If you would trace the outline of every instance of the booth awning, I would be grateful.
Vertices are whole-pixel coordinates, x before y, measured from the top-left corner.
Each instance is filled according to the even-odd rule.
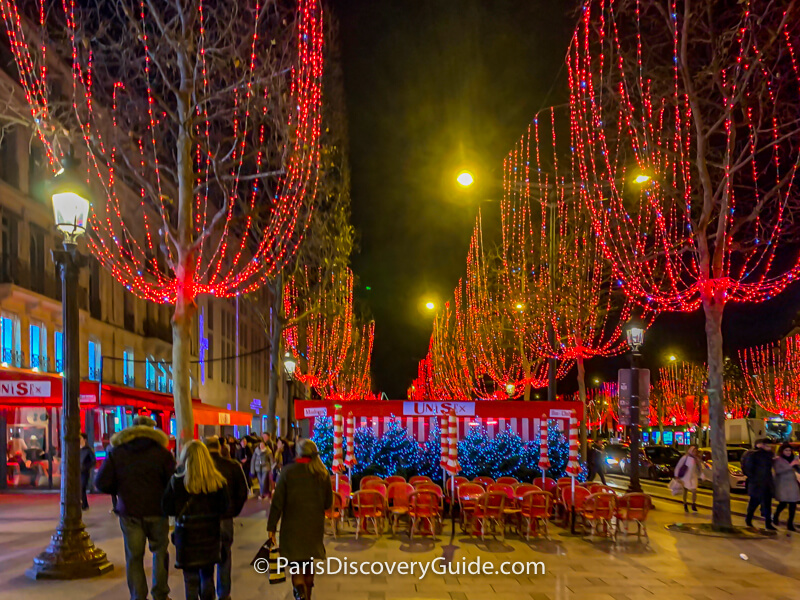
[[[194,420],[196,425],[228,425],[251,426],[253,415],[250,413],[225,409],[195,401],[193,404],[193,410]]]

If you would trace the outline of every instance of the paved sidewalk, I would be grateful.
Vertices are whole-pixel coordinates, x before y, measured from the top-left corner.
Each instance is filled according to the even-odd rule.
[[[414,575],[327,575],[318,577],[314,598],[321,600],[488,600],[512,597],[539,600],[659,600],[737,600],[791,600],[800,597],[800,536],[782,533],[774,540],[736,541],[667,532],[665,524],[684,520],[684,513],[674,503],[658,501],[649,526],[651,541],[648,547],[634,542],[611,544],[566,536],[561,528],[551,527],[551,541],[496,540],[476,541],[458,533],[450,546],[449,527],[436,541],[366,536],[357,541],[351,534],[325,539],[329,555],[354,561],[430,561],[443,555],[457,562],[479,558],[499,566],[502,561],[543,561],[547,573],[539,576],[487,575],[428,575],[421,581]],[[91,509],[84,517],[94,542],[103,548],[115,565],[114,571],[98,579],[68,582],[32,582],[23,576],[34,555],[44,547],[57,521],[58,499],[56,495],[0,495],[0,600],[127,600],[122,543],[117,520],[108,511],[108,496],[90,496]],[[265,505],[251,499],[237,523],[234,550],[234,600],[291,599],[290,584],[269,586],[264,575],[258,575],[247,565],[265,536]],[[184,598],[181,573],[171,569],[172,600]],[[707,521],[708,512],[685,520]]]

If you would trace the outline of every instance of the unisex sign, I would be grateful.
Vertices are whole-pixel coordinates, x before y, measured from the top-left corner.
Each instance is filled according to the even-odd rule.
[[[475,402],[445,402],[409,401],[403,403],[403,416],[437,416],[449,414],[451,411],[455,411],[456,416],[475,416]]]
[[[0,381],[0,397],[50,397],[51,393],[51,383],[48,381],[30,380],[26,381],[15,381],[10,380],[6,381]]]

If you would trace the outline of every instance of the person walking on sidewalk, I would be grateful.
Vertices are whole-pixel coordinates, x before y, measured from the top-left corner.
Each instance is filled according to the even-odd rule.
[[[215,600],[214,567],[221,559],[221,519],[228,509],[230,503],[227,485],[224,477],[215,466],[209,451],[203,443],[197,440],[193,440],[185,445],[181,453],[180,469],[171,479],[162,499],[162,507],[165,514],[176,517],[173,540],[176,550],[176,568],[183,570],[186,600]]]
[[[702,463],[698,454],[698,449],[696,445],[691,445],[676,465],[674,472],[675,477],[680,481],[683,487],[683,504],[685,512],[689,511],[687,502],[688,498],[688,493],[691,492],[691,505],[692,511],[697,512],[696,500],[699,478],[702,472]]]
[[[94,451],[88,443],[88,436],[84,433],[80,433],[80,458],[82,510],[89,510],[87,491],[90,483],[92,469],[94,469],[96,460]]]
[[[317,446],[307,438],[298,443],[298,458],[291,464],[284,466],[276,485],[269,513],[267,528],[270,540],[275,544],[277,527],[280,520],[280,554],[292,565],[297,565],[302,571],[291,574],[295,600],[310,600],[315,577],[306,566],[314,559],[324,559],[326,555],[324,540],[325,511],[334,503],[329,473],[320,458]]]
[[[605,472],[605,463],[603,449],[599,441],[595,440],[591,445],[588,451],[587,462],[588,471],[587,480],[588,482],[592,482],[596,474],[598,474],[603,485],[606,485]]]
[[[221,452],[222,448],[221,441],[217,436],[209,438],[205,442],[215,466],[226,480],[230,501],[228,509],[222,516],[220,523],[221,556],[220,561],[217,565],[217,574],[216,587],[219,600],[230,600],[232,584],[231,574],[232,560],[232,546],[234,539],[234,524],[233,519],[240,514],[246,502],[248,495],[248,481],[240,465],[237,461],[224,457]]]
[[[254,452],[251,464],[251,477],[256,477],[259,484],[259,499],[264,499],[270,494],[268,475],[272,467],[272,454],[265,441],[260,440]]]
[[[775,530],[771,521],[771,502],[774,491],[774,484],[772,472],[773,466],[773,455],[767,439],[759,439],[756,443],[756,448],[744,454],[741,461],[742,469],[747,478],[747,490],[749,499],[746,516],[746,527],[753,527],[752,521],[756,508],[760,506],[766,530]]]
[[[775,489],[775,498],[778,502],[773,519],[773,525],[778,527],[780,514],[784,508],[788,507],[787,531],[795,531],[794,520],[797,504],[800,500],[800,484],[798,484],[797,474],[800,470],[800,460],[796,457],[790,444],[784,442],[780,447],[777,455],[773,460],[774,483]]]
[[[167,448],[169,440],[165,433],[155,428],[155,420],[145,416],[136,416],[132,426],[114,434],[111,439],[111,449],[96,476],[95,485],[103,493],[116,494],[115,508],[118,514],[125,548],[126,576],[131,600],[146,600],[148,596],[147,580],[143,564],[146,542],[153,556],[152,595],[153,600],[167,600],[169,594],[168,575],[169,523],[161,508],[161,499],[175,469],[174,457]]]

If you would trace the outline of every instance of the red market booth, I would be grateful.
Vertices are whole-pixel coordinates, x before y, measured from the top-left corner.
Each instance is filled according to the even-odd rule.
[[[314,423],[317,418],[333,416],[335,404],[341,406],[341,413],[345,418],[352,412],[356,420],[356,427],[372,426],[377,436],[381,435],[389,422],[394,419],[399,420],[413,438],[420,442],[424,442],[437,419],[453,410],[456,414],[458,423],[458,438],[462,439],[470,427],[484,426],[491,438],[508,428],[515,432],[525,441],[538,439],[542,417],[556,420],[564,432],[568,431],[570,417],[573,410],[579,422],[583,417],[583,406],[580,402],[560,401],[555,402],[533,401],[490,401],[486,400],[467,402],[408,401],[396,400],[372,401],[294,400],[295,418],[298,422],[307,418],[309,425],[309,436],[313,433]]]
[[[0,463],[0,488],[5,486],[25,489],[56,488],[60,485],[60,438],[63,380],[59,375],[39,373],[24,370],[0,369],[0,441],[6,450]],[[175,430],[173,395],[148,390],[91,381],[80,381],[80,405],[81,431],[86,433],[95,450],[98,463],[105,459],[105,447],[111,435],[131,425],[135,416],[145,414],[156,420],[157,426],[173,437]],[[207,433],[206,426],[250,426],[252,419],[251,414],[204,404],[194,399],[195,438]]]

